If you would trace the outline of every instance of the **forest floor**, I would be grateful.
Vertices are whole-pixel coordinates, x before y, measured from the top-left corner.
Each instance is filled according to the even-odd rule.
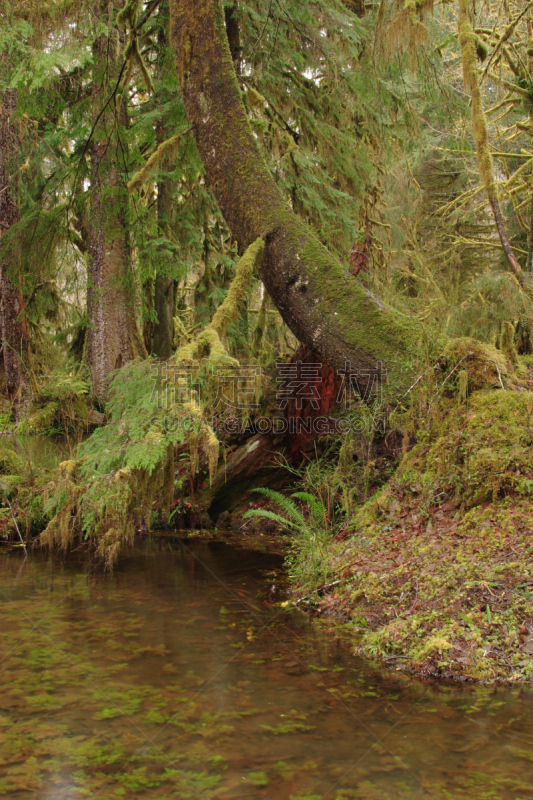
[[[321,614],[345,623],[356,635],[356,653],[426,676],[493,682],[533,679],[533,408],[530,392],[477,391],[464,406],[451,401],[447,409],[428,419],[425,438],[405,455],[394,478],[364,506],[344,534],[344,541],[334,543],[329,550],[329,591],[323,592],[318,606]]]

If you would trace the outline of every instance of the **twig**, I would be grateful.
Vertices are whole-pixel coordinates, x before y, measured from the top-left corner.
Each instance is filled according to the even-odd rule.
[[[506,391],[505,387],[504,386],[500,372],[496,361],[494,361],[495,366],[498,374],[498,376],[502,390],[505,391]]]
[[[458,368],[460,365],[471,353],[469,353],[463,357],[456,365],[446,377],[442,384],[441,385],[438,393],[441,393],[440,392],[447,381]]]
[[[4,489],[2,489],[5,499],[7,503],[17,532],[21,543],[23,547],[25,555],[27,556],[27,551],[25,543],[22,537],[15,517],[13,513],[12,507],[10,502]]]
[[[339,584],[343,581],[338,580],[328,584],[320,587],[314,591],[308,594],[293,603],[295,606],[307,599],[316,593],[317,594],[326,590],[327,589]]]

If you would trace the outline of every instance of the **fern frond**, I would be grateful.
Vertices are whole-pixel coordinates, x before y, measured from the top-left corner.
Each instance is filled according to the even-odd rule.
[[[243,518],[248,518],[254,516],[258,516],[264,518],[270,519],[279,523],[286,526],[290,526],[292,528],[299,528],[295,523],[276,513],[265,509],[253,509],[246,512],[243,516]]]
[[[292,497],[299,499],[305,502],[309,505],[312,516],[322,521],[326,520],[327,514],[327,510],[323,502],[319,500],[316,496],[308,492],[301,491],[292,494]]]
[[[294,501],[290,498],[285,496],[279,492],[268,488],[256,488],[255,491],[265,495],[270,500],[277,503],[283,510],[287,514],[292,518],[297,525],[306,528],[307,524],[304,516]]]

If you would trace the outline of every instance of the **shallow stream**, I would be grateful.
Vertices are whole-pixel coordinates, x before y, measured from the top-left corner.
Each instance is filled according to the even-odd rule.
[[[217,541],[148,541],[124,555],[112,577],[92,572],[89,562],[30,554],[25,561],[21,552],[0,555],[0,797],[10,800],[60,800],[133,798],[322,800],[457,800],[524,800],[533,797],[533,693],[525,688],[497,689],[423,685],[393,671],[375,669],[351,655],[350,642],[311,622],[299,611],[280,607],[279,578],[283,576],[281,556],[239,549]]]

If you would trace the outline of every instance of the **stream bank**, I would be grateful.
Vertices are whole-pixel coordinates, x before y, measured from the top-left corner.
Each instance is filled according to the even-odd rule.
[[[440,404],[417,434],[417,444],[406,453],[394,477],[360,509],[328,550],[326,561],[329,588],[317,601],[318,612],[348,625],[357,636],[355,652],[422,676],[489,683],[527,681],[533,678],[533,404],[531,392],[485,390],[474,393],[465,404],[454,398]]]

